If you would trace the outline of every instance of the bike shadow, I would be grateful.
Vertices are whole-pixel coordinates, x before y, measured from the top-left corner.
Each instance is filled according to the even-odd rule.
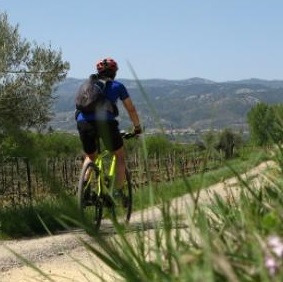
[[[140,232],[163,229],[166,223],[162,221],[158,220],[148,220],[140,222],[127,223],[127,224],[123,223],[117,226],[119,226],[120,227],[116,227],[114,223],[109,220],[110,221],[102,221],[99,233],[107,235],[114,235],[119,233],[118,228],[120,231],[122,227],[123,232],[127,233]],[[172,224],[172,229],[184,229],[189,228],[189,225],[181,222],[180,223],[176,223]]]

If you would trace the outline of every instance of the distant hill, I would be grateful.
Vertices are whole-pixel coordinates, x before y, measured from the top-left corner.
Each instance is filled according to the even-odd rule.
[[[283,81],[276,80],[272,81],[262,80],[253,78],[244,80],[223,82],[221,83],[201,78],[192,78],[184,80],[174,80],[152,79],[138,81],[142,87],[142,91],[135,80],[121,79],[127,88],[140,114],[143,123],[148,130],[158,128],[160,124],[166,129],[188,129],[197,130],[230,128],[246,130],[247,128],[246,117],[249,110],[257,103],[261,101],[270,104],[279,103],[283,103]],[[55,129],[74,131],[76,127],[74,119],[74,96],[82,80],[68,77],[65,81],[60,83],[54,92],[55,99],[54,110],[55,116],[49,124]],[[130,125],[128,118],[120,103],[120,117],[121,129]]]

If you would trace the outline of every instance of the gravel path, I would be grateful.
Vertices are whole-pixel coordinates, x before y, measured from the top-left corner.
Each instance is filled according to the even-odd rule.
[[[0,282],[51,281],[61,282],[70,281],[82,282],[87,281],[102,281],[84,267],[88,267],[103,276],[106,281],[116,281],[119,279],[109,268],[90,253],[82,246],[80,239],[91,241],[91,238],[86,235],[82,230],[75,230],[72,232],[46,237],[29,239],[6,241],[0,241]],[[199,202],[204,203],[208,202],[215,192],[228,199],[233,194],[234,198],[238,196],[240,190],[237,179],[235,177],[214,185],[200,192],[199,197]],[[143,221],[148,231],[149,236],[154,233],[153,229],[156,222],[160,221],[160,211],[157,206],[142,212],[137,212],[132,215],[131,222],[129,228],[134,230],[138,229]],[[189,209],[193,208],[193,203],[191,195],[185,195],[172,201],[172,209],[177,210],[181,214],[187,213]],[[244,178],[254,178],[254,186],[258,186],[259,177],[266,168],[272,166],[272,162],[263,163],[242,176]],[[19,258],[12,253],[14,252],[21,255],[50,277],[49,279],[34,269],[27,265]],[[102,223],[101,231],[107,236],[115,236],[111,224],[107,223]],[[79,265],[77,261],[78,261],[86,266]]]

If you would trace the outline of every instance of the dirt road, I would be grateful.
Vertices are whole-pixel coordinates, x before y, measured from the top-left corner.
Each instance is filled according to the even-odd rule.
[[[75,230],[70,233],[56,235],[47,237],[13,241],[0,241],[0,282],[51,281],[61,282],[74,281],[78,282],[89,281],[102,281],[87,269],[87,266],[96,273],[100,275],[107,281],[119,281],[119,278],[103,263],[86,250],[82,245],[80,239],[91,240],[82,230]],[[204,203],[208,202],[214,193],[216,193],[226,198],[233,196],[236,198],[240,189],[237,178],[235,177],[214,185],[200,192],[199,198],[199,202]],[[144,222],[149,238],[154,232],[153,228],[156,222],[160,221],[161,214],[157,206],[142,212],[137,212],[133,214],[129,228],[135,230]],[[172,209],[177,210],[181,214],[187,213],[194,206],[191,195],[186,195],[172,200]],[[243,178],[252,178],[256,187],[260,181],[262,173],[267,167],[273,166],[273,162],[262,163],[262,164],[242,175]],[[115,232],[110,223],[106,222],[102,224],[101,231],[105,233],[105,236],[115,236]],[[24,263],[16,256],[12,252],[19,254],[39,268],[42,274]],[[188,226],[183,226],[183,228],[188,228]],[[49,278],[45,277],[45,273]]]

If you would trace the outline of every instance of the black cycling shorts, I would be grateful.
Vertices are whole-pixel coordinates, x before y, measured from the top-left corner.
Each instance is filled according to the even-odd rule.
[[[123,140],[120,134],[118,121],[114,120],[109,121],[88,121],[90,122],[83,121],[77,122],[77,127],[82,144],[84,152],[87,154],[92,154],[97,151],[97,146],[96,142],[97,138],[101,138],[105,146],[108,150],[112,152],[120,149],[123,145]]]

